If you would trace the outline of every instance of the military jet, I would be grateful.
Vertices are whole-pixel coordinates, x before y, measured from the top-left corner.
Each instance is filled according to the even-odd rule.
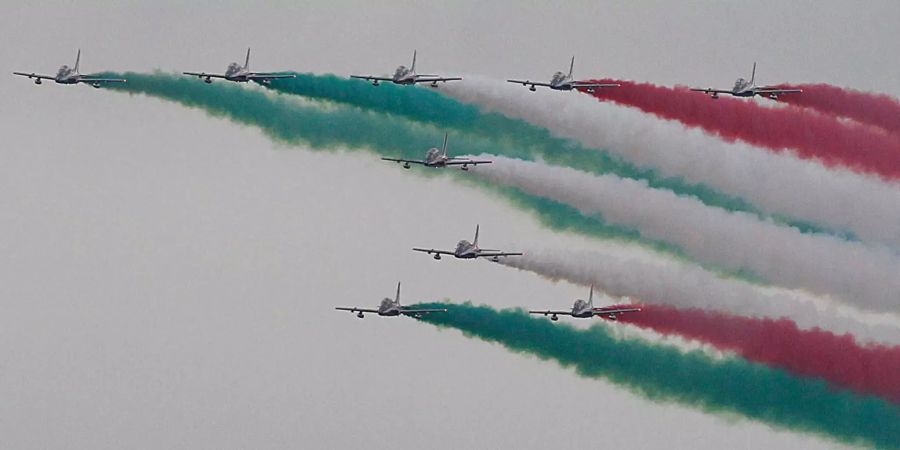
[[[357,317],[361,319],[364,318],[364,313],[374,313],[380,316],[397,316],[402,315],[415,317],[419,317],[424,314],[440,312],[447,312],[447,309],[418,309],[405,307],[400,304],[400,282],[398,282],[397,291],[395,301],[388,298],[383,299],[378,309],[372,309],[349,307],[336,307],[335,310],[349,311],[356,314]]]
[[[754,85],[755,75],[756,63],[754,62],[750,80],[748,81],[743,78],[738,78],[731,90],[725,90],[709,88],[691,88],[690,90],[704,93],[710,95],[712,99],[718,99],[720,94],[726,94],[738,97],[752,97],[757,95],[767,97],[776,100],[780,94],[801,93],[802,89],[784,89],[766,86],[760,87]]]
[[[406,85],[413,85],[419,83],[431,83],[430,86],[436,88],[438,82],[457,81],[463,79],[460,77],[442,77],[438,75],[428,75],[418,74],[415,72],[416,58],[416,50],[414,54],[411,67],[408,68],[402,65],[398,67],[392,77],[382,77],[366,75],[350,75],[351,78],[367,80],[372,82],[373,86],[377,86],[383,81],[391,82],[395,84]]]
[[[558,321],[558,315],[568,315],[577,318],[591,318],[595,316],[599,316],[613,321],[617,319],[617,316],[624,313],[641,311],[641,308],[628,308],[608,307],[594,308],[592,303],[593,291],[593,286],[591,286],[589,299],[587,302],[581,299],[575,301],[571,311],[555,311],[551,310],[541,311],[529,311],[530,314],[541,314],[545,316],[549,315],[552,321]]]
[[[411,164],[417,164],[434,168],[441,168],[458,165],[462,171],[467,171],[469,165],[476,166],[479,164],[489,164],[493,162],[489,160],[474,160],[470,158],[456,157],[448,157],[447,152],[448,134],[445,133],[442,149],[432,148],[427,151],[423,160],[412,160],[383,157],[381,159],[387,161],[402,163],[405,169],[409,169]]]
[[[212,74],[203,72],[199,73],[193,72],[183,72],[184,75],[196,76],[207,83],[212,83],[212,78],[217,78],[235,82],[259,82],[264,84],[268,84],[273,79],[297,78],[295,74],[284,74],[264,72],[251,72],[249,68],[250,48],[248,48],[244,65],[242,66],[236,62],[231,63],[227,68],[224,74]]]
[[[536,91],[536,86],[548,87],[554,90],[569,91],[578,89],[582,89],[591,94],[596,88],[613,87],[619,87],[619,84],[605,83],[593,83],[574,80],[573,76],[574,58],[573,55],[570,65],[570,69],[568,74],[561,72],[556,72],[549,83],[535,82],[528,80],[506,80],[511,83],[521,84],[524,86],[530,86],[529,90],[533,92]]]
[[[80,57],[80,48],[76,57],[76,61],[74,67],[70,67],[66,65],[61,66],[58,71],[56,76],[41,75],[34,73],[13,72],[15,75],[24,76],[34,80],[35,84],[40,85],[46,80],[51,80],[59,84],[72,84],[85,83],[90,85],[95,88],[99,88],[104,83],[125,83],[126,79],[119,79],[105,78],[81,75],[79,71]]]
[[[479,227],[477,224],[474,241],[470,243],[467,239],[459,241],[454,251],[441,250],[421,248],[413,248],[414,251],[423,252],[433,256],[436,261],[442,259],[442,255],[450,255],[460,259],[466,259],[489,258],[494,262],[499,262],[499,257],[516,256],[520,256],[524,253],[516,252],[504,252],[497,250],[479,248],[478,244],[479,234]]]

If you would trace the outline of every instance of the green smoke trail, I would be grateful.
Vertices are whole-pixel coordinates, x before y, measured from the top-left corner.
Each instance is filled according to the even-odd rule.
[[[344,107],[322,108],[317,105],[305,105],[295,97],[273,94],[257,89],[248,89],[235,83],[206,84],[190,78],[165,74],[109,73],[103,75],[127,78],[128,83],[109,85],[107,89],[151,96],[176,102],[185,106],[199,108],[213,116],[226,118],[239,123],[258,127],[274,140],[293,145],[304,144],[316,149],[374,149],[383,155],[407,158],[420,158],[422,149],[430,147],[440,140],[440,131],[433,127],[377,112]],[[500,188],[470,177],[459,178],[495,193],[514,205],[533,212],[540,222],[551,229],[574,232],[597,238],[618,240],[637,244],[682,260],[690,259],[678,246],[645,238],[636,230],[606,223],[598,216],[584,216],[573,207],[509,188]],[[487,149],[496,149],[495,143],[486,137],[459,133],[454,135],[451,145],[455,153],[478,154]],[[711,271],[752,281],[758,280],[753,274],[723,270],[716,267],[705,265]]]
[[[671,190],[679,195],[693,196],[707,205],[734,211],[749,212],[763,219],[768,217],[746,201],[700,184],[690,184],[679,178],[663,178],[653,170],[639,168],[608,152],[587,148],[572,140],[555,137],[546,129],[496,113],[482,112],[477,106],[466,104],[443,95],[432,89],[414,88],[386,83],[376,88],[365,82],[328,75],[294,73],[297,78],[273,80],[264,86],[278,92],[351,105],[372,111],[401,116],[415,121],[487,137],[503,146],[503,151],[495,148],[488,152],[529,160],[541,158],[551,164],[562,165],[600,174],[611,173],[626,178],[646,180],[650,187]],[[772,215],[773,220],[796,228],[805,233],[825,233],[831,231],[811,223]],[[846,233],[832,233],[848,239],[853,237]]]
[[[751,363],[739,358],[714,359],[699,351],[684,353],[673,347],[649,343],[643,340],[614,338],[605,326],[597,325],[584,330],[530,316],[520,309],[498,311],[486,306],[429,303],[415,306],[430,308],[447,308],[449,313],[427,315],[419,319],[437,326],[458,329],[468,336],[500,344],[512,351],[555,361],[564,367],[572,367],[580,376],[610,380],[652,400],[679,403],[711,413],[731,412],[778,427],[830,437],[846,443],[883,448],[900,448],[900,410],[882,399],[835,390],[822,380],[795,377],[783,371]]]

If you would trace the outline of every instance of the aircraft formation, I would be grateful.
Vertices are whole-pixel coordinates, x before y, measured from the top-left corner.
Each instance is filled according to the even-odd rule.
[[[215,79],[243,83],[252,82],[267,84],[276,79],[296,78],[295,74],[272,72],[250,72],[250,49],[248,48],[243,66],[236,62],[229,64],[223,74],[203,72],[183,72],[184,75],[195,77],[209,84]],[[443,256],[472,260],[482,258],[495,262],[507,257],[522,256],[523,252],[510,252],[492,249],[484,249],[479,246],[479,228],[477,224],[473,241],[461,240],[453,250],[414,247],[413,251],[425,253],[440,261]],[[442,148],[429,148],[421,160],[383,157],[382,160],[399,163],[407,170],[414,164],[439,169],[456,166],[465,171],[482,164],[492,164],[492,160],[477,160],[465,157],[452,157],[448,155],[448,136],[445,132]],[[446,77],[434,74],[417,74],[416,69],[417,52],[415,50],[410,68],[400,64],[392,76],[360,75],[351,75],[350,78],[371,82],[373,86],[379,86],[381,82],[389,82],[400,85],[413,85],[424,83],[435,88],[441,83],[461,81],[463,77]],[[588,300],[577,299],[570,310],[533,310],[528,313],[549,316],[552,321],[557,321],[560,314],[576,318],[588,318],[599,317],[613,321],[621,314],[641,311],[639,307],[593,307],[593,285]],[[523,85],[533,92],[540,86],[559,91],[582,90],[592,94],[596,89],[622,87],[614,83],[599,83],[574,79],[574,59],[573,55],[568,73],[556,72],[548,82],[510,79],[506,82]],[[721,94],[743,97],[759,96],[777,99],[779,95],[801,93],[801,89],[787,89],[769,86],[755,86],[756,63],[754,63],[750,79],[739,78],[731,90],[710,88],[691,88],[692,91],[702,92],[717,100]],[[13,72],[14,75],[27,77],[39,85],[45,80],[51,80],[59,84],[73,84],[84,83],[96,88],[108,83],[126,83],[125,79],[106,78],[80,74],[79,68],[81,52],[79,48],[74,67],[62,65],[55,76],[43,75],[32,72]],[[336,310],[348,311],[362,319],[367,312],[384,317],[406,316],[417,317],[433,313],[447,312],[447,309],[426,309],[403,306],[400,302],[400,283],[398,282],[395,299],[384,298],[378,308],[336,307]]]
[[[250,64],[250,49],[248,47],[244,64],[234,62],[228,65],[224,74],[201,72],[183,72],[184,75],[194,76],[207,83],[212,83],[213,79],[221,79],[234,82],[256,82],[267,85],[274,79],[295,78],[297,75],[273,72],[251,72],[249,68]],[[434,74],[417,74],[416,69],[417,52],[415,50],[410,68],[403,65],[398,66],[392,76],[360,75],[350,75],[350,78],[368,81],[374,86],[379,86],[381,82],[389,82],[400,85],[414,85],[425,82],[436,89],[439,82],[462,81],[463,77],[445,77]],[[720,93],[738,97],[747,97],[760,96],[775,99],[784,94],[802,93],[802,89],[789,89],[772,86],[755,86],[756,63],[754,62],[750,79],[738,78],[732,89],[700,88],[691,88],[690,90],[704,93],[718,100]],[[573,73],[575,56],[571,60],[568,74],[560,71],[554,73],[549,82],[510,79],[506,82],[524,85],[532,92],[536,91],[538,86],[560,91],[582,90],[592,94],[596,89],[620,87],[617,83],[599,83],[575,79]],[[55,76],[13,71],[13,74],[33,79],[35,84],[41,85],[43,80],[52,80],[59,84],[72,84],[85,83],[97,88],[106,83],[123,83],[128,80],[87,76],[79,74],[80,50],[79,48],[74,67],[62,65]],[[409,168],[409,164],[421,164],[432,167],[442,167],[446,165],[458,165],[462,163],[451,163],[444,153],[442,160],[440,155],[434,155],[435,160],[414,161],[384,159],[404,163],[404,168]],[[467,165],[463,163],[463,170],[467,170]]]

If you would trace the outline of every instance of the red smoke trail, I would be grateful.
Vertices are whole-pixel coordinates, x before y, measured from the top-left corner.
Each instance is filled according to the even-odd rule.
[[[811,108],[821,112],[849,118],[864,123],[876,126],[893,133],[900,133],[900,101],[887,95],[870,93],[823,84],[807,84],[794,86],[803,90],[802,94],[794,95],[786,95],[779,97],[779,101],[803,107]]]
[[[641,312],[621,315],[619,321],[650,329],[663,334],[677,335],[711,344],[719,349],[732,351],[749,360],[773,366],[801,376],[818,377],[836,385],[843,386],[861,393],[875,395],[900,404],[900,347],[873,344],[861,345],[850,335],[838,335],[819,329],[801,330],[789,319],[750,318],[699,309],[679,309],[655,305],[645,305]]]
[[[747,100],[724,98],[714,100],[699,92],[693,92],[683,87],[670,88],[628,81],[610,80],[594,80],[603,83],[620,83],[621,87],[596,90],[592,95],[596,98],[634,107],[663,118],[677,120],[689,126],[699,127],[728,141],[738,140],[777,151],[793,148],[800,157],[819,160],[829,166],[841,165],[863,172],[875,173],[889,179],[900,179],[900,140],[896,136],[863,124],[843,122],[832,116],[816,113],[795,107],[768,108]]]

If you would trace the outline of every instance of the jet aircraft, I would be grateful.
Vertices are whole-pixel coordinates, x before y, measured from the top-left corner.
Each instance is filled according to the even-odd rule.
[[[431,83],[430,86],[436,88],[438,82],[457,81],[463,79],[460,77],[442,77],[438,75],[428,75],[418,74],[415,72],[416,58],[416,50],[414,54],[411,67],[408,68],[402,65],[398,67],[392,77],[382,77],[366,75],[350,75],[351,78],[367,80],[372,82],[373,86],[377,86],[383,81],[388,81],[395,84],[406,85],[413,85],[419,83]]]
[[[467,239],[459,241],[454,251],[441,250],[421,248],[413,248],[414,251],[423,252],[433,256],[436,261],[442,259],[442,255],[450,255],[460,259],[476,259],[480,257],[489,258],[494,262],[499,262],[499,257],[516,256],[520,256],[524,253],[516,252],[504,252],[497,250],[479,248],[478,244],[479,232],[479,226],[476,224],[476,231],[474,241],[470,243]]]
[[[507,82],[521,84],[524,86],[530,85],[529,90],[533,92],[536,91],[536,86],[548,87],[554,90],[569,91],[577,89],[583,89],[591,94],[596,88],[611,87],[616,87],[620,86],[619,84],[605,83],[593,83],[574,80],[573,76],[574,58],[573,55],[570,65],[570,69],[568,75],[562,72],[556,72],[549,83],[533,82],[529,80],[507,80]]]
[[[71,68],[67,65],[60,66],[56,76],[50,76],[33,73],[13,72],[15,75],[24,76],[34,80],[34,83],[38,85],[42,84],[44,80],[52,80],[59,84],[72,84],[85,83],[90,85],[95,88],[99,88],[104,83],[125,83],[126,79],[118,79],[95,77],[82,75],[79,71],[80,57],[80,48],[77,53],[75,65]]]
[[[754,85],[755,77],[756,62],[754,62],[750,80],[748,81],[743,78],[738,78],[731,90],[725,90],[710,88],[691,88],[690,90],[704,93],[710,95],[712,99],[718,99],[720,94],[727,94],[738,97],[752,97],[757,95],[769,97],[771,99],[776,100],[780,94],[801,93],[802,89],[783,89],[767,86],[759,87]]]
[[[551,321],[558,321],[558,315],[568,315],[577,318],[591,318],[595,316],[599,316],[613,321],[617,319],[617,316],[624,313],[641,311],[641,308],[628,308],[606,307],[594,308],[592,303],[593,291],[593,286],[591,286],[589,300],[586,302],[580,298],[575,301],[571,311],[555,311],[551,310],[541,311],[529,311],[530,314],[537,314],[550,315]]]
[[[383,157],[381,159],[387,161],[402,163],[405,169],[409,169],[411,164],[419,164],[427,167],[438,168],[442,168],[449,166],[459,165],[462,170],[467,171],[469,165],[476,166],[479,164],[489,164],[493,162],[489,160],[474,160],[470,158],[456,157],[448,157],[447,152],[448,134],[445,133],[442,149],[432,148],[427,151],[423,160],[412,160]]]
[[[183,72],[184,75],[196,76],[207,83],[212,83],[212,78],[217,78],[235,82],[250,82],[252,81],[267,84],[273,79],[296,78],[295,74],[284,74],[264,72],[251,72],[249,68],[250,48],[248,48],[244,65],[242,66],[236,62],[231,63],[227,68],[224,74],[212,74],[203,72],[199,73],[193,72]]]
[[[336,307],[335,310],[349,311],[356,314],[357,317],[361,319],[364,318],[364,313],[374,313],[380,316],[397,316],[401,315],[419,317],[424,314],[440,312],[447,312],[447,309],[418,309],[405,307],[400,304],[400,282],[398,282],[397,291],[395,301],[385,297],[377,309],[371,309],[351,307]]]

